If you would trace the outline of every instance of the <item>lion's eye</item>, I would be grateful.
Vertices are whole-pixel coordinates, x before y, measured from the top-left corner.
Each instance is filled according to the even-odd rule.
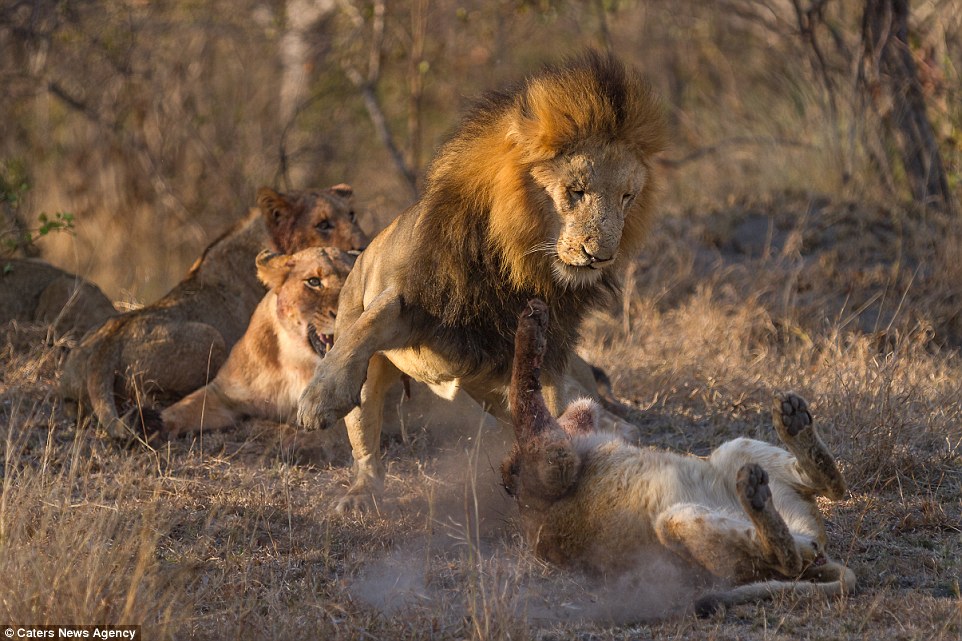
[[[623,207],[628,207],[633,201],[636,195],[629,193],[623,195],[622,202]]]
[[[583,198],[585,194],[585,190],[578,188],[570,188],[568,191],[569,199],[574,203],[580,202]]]
[[[311,277],[305,281],[308,286],[312,288],[321,288],[321,279],[317,277]]]
[[[321,232],[328,232],[332,230],[335,226],[328,220],[323,220],[315,225],[316,229]]]
[[[349,218],[352,223],[356,223],[356,214],[354,210],[350,210],[349,213]]]

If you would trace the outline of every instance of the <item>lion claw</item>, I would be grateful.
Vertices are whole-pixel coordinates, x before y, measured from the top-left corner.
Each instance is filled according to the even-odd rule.
[[[339,500],[335,509],[338,514],[345,515],[360,515],[368,513],[376,512],[377,506],[373,496],[369,493],[352,493],[344,496]]]

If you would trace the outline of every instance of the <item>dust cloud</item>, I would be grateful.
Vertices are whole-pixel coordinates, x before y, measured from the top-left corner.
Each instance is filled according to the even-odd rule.
[[[427,616],[492,616],[547,625],[566,622],[622,624],[663,619],[683,614],[707,586],[706,577],[694,572],[669,552],[656,546],[626,561],[624,571],[617,576],[595,576],[548,566],[535,558],[521,540],[517,507],[501,488],[499,464],[513,442],[509,427],[502,428],[492,419],[470,420],[483,416],[479,407],[470,408],[460,401],[434,412],[429,422],[444,429],[431,430],[440,439],[432,444],[433,456],[424,465],[420,496],[404,496],[403,506],[394,509],[413,510],[424,519],[424,527],[381,557],[369,559],[347,589],[356,604],[372,608],[386,617],[410,616],[419,612]],[[473,425],[473,430],[456,431],[453,425]]]

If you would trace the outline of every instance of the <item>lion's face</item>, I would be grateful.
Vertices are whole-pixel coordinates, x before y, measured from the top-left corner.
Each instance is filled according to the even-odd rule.
[[[578,287],[591,285],[601,277],[602,271],[616,263],[626,219],[648,179],[647,169],[635,155],[621,145],[613,144],[588,151],[578,151],[558,156],[535,166],[531,174],[537,184],[545,190],[556,215],[554,229],[550,230],[547,242],[537,248],[551,258],[555,278],[561,285]]]
[[[304,341],[322,358],[332,345],[339,294],[354,263],[354,256],[333,247],[306,249],[292,255],[275,254],[265,250],[257,258],[258,277],[277,295],[276,310],[277,316],[284,330]]]
[[[368,243],[368,238],[357,224],[353,201],[353,190],[349,185],[339,184],[327,189],[294,191],[282,194],[264,186],[258,190],[257,203],[263,213],[275,249],[282,253],[290,254],[309,247],[334,247],[343,251],[361,252]]]

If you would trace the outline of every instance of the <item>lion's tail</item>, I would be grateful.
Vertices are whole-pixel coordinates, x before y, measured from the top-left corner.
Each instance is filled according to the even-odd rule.
[[[509,397],[516,437],[519,443],[526,442],[555,424],[541,393],[540,372],[546,347],[546,331],[548,320],[548,308],[542,300],[532,299],[520,314],[515,341],[515,351]]]
[[[834,580],[817,582],[802,580],[776,580],[762,581],[734,587],[727,590],[710,593],[699,598],[694,605],[695,612],[699,617],[711,616],[727,607],[743,603],[756,602],[773,598],[777,595],[784,594],[800,597],[819,595],[831,597],[854,593],[857,581],[854,572],[843,566],[839,566],[839,576]]]

